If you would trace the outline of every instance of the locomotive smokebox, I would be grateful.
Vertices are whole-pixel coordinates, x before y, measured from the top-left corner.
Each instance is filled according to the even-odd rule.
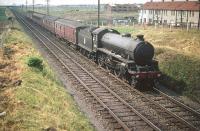
[[[131,60],[134,60],[137,65],[141,65],[142,66],[146,65],[150,65],[152,61],[154,54],[154,47],[149,43],[145,41],[144,40],[143,35],[138,35],[136,39],[134,39],[130,37],[124,37],[123,35],[112,33],[106,33],[102,36],[101,41],[99,47],[102,48],[104,48],[111,51],[116,53],[116,54],[120,55],[125,58],[127,58]]]
[[[152,58],[153,60],[154,52],[154,48],[150,43],[146,42],[143,41],[143,42],[138,43],[134,51],[134,59],[136,63],[136,64],[140,65],[144,66],[142,65],[147,65],[151,64]]]

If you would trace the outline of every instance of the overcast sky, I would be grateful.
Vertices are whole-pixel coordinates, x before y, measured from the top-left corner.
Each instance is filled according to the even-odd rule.
[[[66,4],[70,5],[85,4],[96,4],[97,2],[97,0],[50,0],[50,4],[53,5],[59,5]],[[115,3],[121,4],[126,3],[143,3],[148,1],[150,0],[101,0],[101,3],[105,4],[106,3],[114,4]],[[18,5],[25,4],[26,2],[26,0],[0,0],[0,5],[10,5],[14,4]],[[46,0],[35,0],[35,4],[44,4]],[[28,4],[32,4],[32,0],[27,0],[28,2]]]

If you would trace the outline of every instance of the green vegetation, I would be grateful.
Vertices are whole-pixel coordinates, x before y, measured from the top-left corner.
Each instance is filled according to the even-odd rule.
[[[10,83],[14,83],[19,82],[16,84],[9,84],[3,87],[5,88],[0,87],[0,112],[6,111],[6,115],[0,118],[0,130],[29,131],[38,131],[52,127],[58,130],[66,130],[87,131],[94,130],[82,112],[79,111],[77,106],[72,97],[68,94],[64,88],[56,78],[54,74],[47,64],[41,57],[37,51],[33,49],[30,38],[21,31],[21,27],[15,23],[15,28],[13,28],[9,34],[9,36],[6,40],[6,47],[12,50],[13,52],[9,58],[5,56],[0,56],[0,68],[1,66],[0,75],[0,84],[6,82]],[[43,66],[43,70],[40,70],[34,67],[42,66]],[[2,61],[6,64],[1,65]]]
[[[43,60],[42,59],[35,56],[31,56],[33,57],[29,57],[28,60],[27,64],[29,67],[33,67],[41,70],[43,69]]]
[[[200,81],[200,59],[189,56],[183,55],[184,54],[179,54],[175,52],[168,50],[166,50],[155,57],[160,61],[160,69],[166,76],[160,81],[163,83],[174,90],[180,93],[184,92],[183,93],[193,99],[199,102],[200,94],[199,79]]]
[[[113,28],[115,29],[121,33],[131,33],[131,34],[135,32],[137,29],[133,28],[135,27],[125,26],[118,26]]]

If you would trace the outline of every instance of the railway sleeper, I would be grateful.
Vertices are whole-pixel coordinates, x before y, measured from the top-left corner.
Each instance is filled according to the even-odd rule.
[[[123,107],[112,106],[108,108],[112,109],[111,110],[115,111],[119,109],[119,110],[128,109],[128,108],[123,106]]]
[[[92,85],[93,84],[97,84],[98,82],[94,80],[90,79],[92,80],[86,80],[88,81],[84,80],[81,80],[88,83]]]
[[[104,90],[95,90],[95,93],[102,94],[110,94],[108,91]]]
[[[89,87],[94,87],[92,88],[98,87],[98,89],[100,85],[98,84],[100,83],[94,83],[96,84],[92,83],[86,83],[85,85]]]
[[[123,116],[125,117],[121,117],[120,119],[125,122],[139,121],[141,120],[141,118],[137,116],[133,117],[135,116],[130,117],[128,116]]]
[[[114,112],[122,113],[126,112],[130,112],[131,113],[133,111],[127,108],[125,109],[114,109],[113,108]]]
[[[95,92],[97,95],[103,98],[104,97],[108,97],[112,95],[109,93],[97,93]]]
[[[126,123],[128,127],[135,127],[142,126],[140,127],[147,126],[147,123],[142,120],[138,120],[140,121],[136,121],[126,122]]]

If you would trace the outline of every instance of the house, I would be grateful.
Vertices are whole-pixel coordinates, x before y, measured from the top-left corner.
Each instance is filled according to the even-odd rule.
[[[176,26],[183,25],[187,25],[187,23],[191,23],[189,24],[197,27],[199,25],[200,19],[200,1],[187,1],[189,0],[183,1],[175,1],[173,0],[169,1],[165,1],[163,0],[158,2],[154,2],[151,0],[151,1],[144,4],[140,11],[139,16],[139,23],[144,24],[152,24],[156,23],[163,24],[172,24]]]
[[[139,9],[139,7],[135,4],[116,4],[110,5],[112,4],[108,4],[104,6],[104,10],[106,11],[119,12],[123,12],[138,11]]]

